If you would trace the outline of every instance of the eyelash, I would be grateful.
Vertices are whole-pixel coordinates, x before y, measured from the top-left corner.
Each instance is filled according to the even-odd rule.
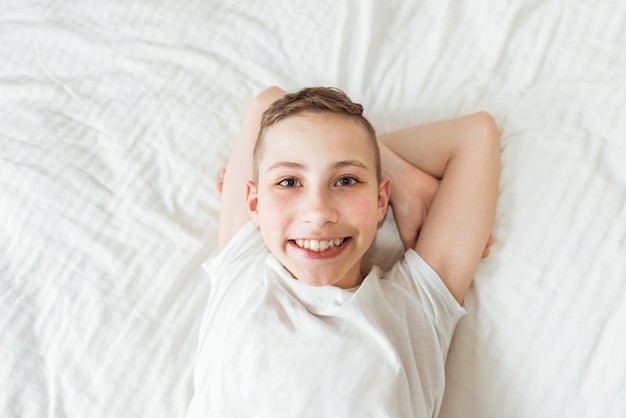
[[[337,184],[341,182],[342,180],[346,179],[350,180],[350,184],[344,185],[341,186],[345,187],[352,186],[356,185],[359,181],[356,177],[348,175],[344,175],[346,176],[342,176],[335,184]]]
[[[296,179],[292,177],[289,177],[282,179],[276,184],[284,188],[293,188],[301,185],[299,181]],[[289,185],[283,184],[286,182],[292,182],[297,184],[287,186]]]
[[[341,187],[347,187],[356,185],[360,181],[356,177],[349,175],[345,175],[340,177],[335,184]],[[277,185],[286,188],[292,188],[301,186],[301,183],[295,178],[291,177],[287,177],[282,179],[277,182]],[[346,179],[350,181],[350,184],[341,184],[339,183]],[[290,185],[285,184],[289,181]]]

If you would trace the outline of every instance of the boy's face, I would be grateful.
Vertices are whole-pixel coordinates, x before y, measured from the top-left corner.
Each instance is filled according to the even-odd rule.
[[[273,254],[294,277],[310,285],[334,285],[345,289],[361,284],[361,259],[373,241],[379,223],[384,218],[389,198],[390,188],[388,180],[377,182],[375,154],[368,142],[366,130],[354,121],[334,115],[305,114],[290,117],[269,128],[265,137],[265,150],[260,162],[257,184],[250,182],[247,189],[247,200],[251,217],[259,227],[265,243]]]

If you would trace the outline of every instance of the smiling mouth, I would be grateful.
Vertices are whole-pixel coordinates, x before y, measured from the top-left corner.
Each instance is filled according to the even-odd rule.
[[[317,252],[324,252],[329,250],[340,246],[345,240],[345,238],[336,238],[338,239],[325,240],[303,239],[298,239],[293,241],[299,247],[310,251]]]

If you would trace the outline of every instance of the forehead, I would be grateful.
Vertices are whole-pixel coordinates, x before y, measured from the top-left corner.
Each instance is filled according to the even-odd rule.
[[[313,158],[345,158],[349,156],[363,159],[366,165],[375,165],[375,154],[369,132],[359,123],[346,117],[330,114],[307,113],[288,117],[270,127],[265,134],[264,154],[262,160],[266,162],[273,161],[289,156],[302,159]]]

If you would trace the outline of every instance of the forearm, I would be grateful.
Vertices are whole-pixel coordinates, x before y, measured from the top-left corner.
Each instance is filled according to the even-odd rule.
[[[379,145],[381,158],[382,176],[390,179],[392,184],[391,203],[393,205],[396,199],[404,197],[403,194],[410,190],[413,196],[405,196],[411,199],[420,199],[424,202],[426,210],[430,205],[439,185],[439,181],[433,176],[408,162],[390,149],[387,145],[379,140]]]
[[[491,118],[486,112],[480,112],[455,119],[432,123],[413,126],[379,136],[379,143],[383,144],[387,149],[413,166],[432,176],[441,179],[452,156],[477,138],[485,137],[485,127],[489,127],[492,122]],[[394,167],[402,167],[398,164],[393,164]],[[383,152],[381,148],[381,158]]]
[[[221,205],[223,209],[220,213],[220,220],[218,248],[222,249],[228,242],[234,234],[249,218],[247,210],[245,190],[246,183],[252,179],[252,155],[259,131],[260,124],[263,112],[276,100],[283,96],[287,92],[277,87],[270,87],[259,94],[252,102],[242,123],[241,129],[234,143],[230,158],[227,163],[222,187],[221,200]]]
[[[414,247],[422,225],[430,208],[431,204],[439,186],[439,181],[434,177],[415,167],[395,154],[385,145],[379,142],[382,170],[383,176],[391,180],[391,190],[390,203],[401,240],[405,249]]]

